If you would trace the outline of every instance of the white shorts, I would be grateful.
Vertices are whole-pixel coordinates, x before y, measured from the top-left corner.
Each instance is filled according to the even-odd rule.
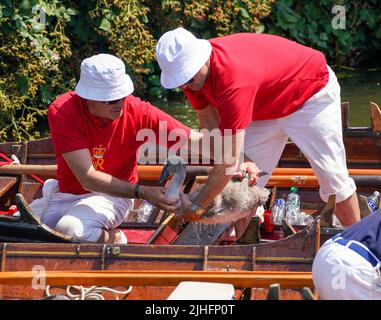
[[[330,195],[336,194],[336,202],[342,202],[351,196],[357,190],[354,181],[349,176],[346,164],[346,155],[342,136],[340,87],[333,71],[328,66],[329,74],[329,80],[326,86],[305,102],[301,108],[292,114],[282,118],[270,120],[253,121],[245,130],[245,154],[254,161],[259,168],[270,174],[259,179],[257,184],[264,187],[280,158],[289,137],[307,158],[317,177],[320,187],[319,193],[323,201],[327,202]]]
[[[61,193],[58,189],[58,181],[54,179],[48,179],[43,186],[43,197],[32,202],[30,206],[34,213],[41,218],[41,222],[54,229],[63,233],[84,241],[97,242],[101,236],[103,230],[115,229],[126,219],[129,213],[133,209],[134,201],[135,200],[109,196],[98,193],[88,193],[81,195],[76,195],[68,193]]]
[[[379,269],[374,267],[363,257],[351,249],[338,243],[328,240],[320,249],[315,257],[312,269],[313,281],[316,288],[319,294],[320,299],[327,300],[381,300],[381,278]]]

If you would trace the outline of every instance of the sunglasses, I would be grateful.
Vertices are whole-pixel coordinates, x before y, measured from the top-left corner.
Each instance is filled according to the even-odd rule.
[[[188,86],[191,85],[196,81],[194,80],[196,79],[192,78],[187,82],[184,84]]]
[[[125,98],[123,98],[121,99],[109,101],[103,101],[101,102],[107,105],[114,105],[118,103],[119,102]]]

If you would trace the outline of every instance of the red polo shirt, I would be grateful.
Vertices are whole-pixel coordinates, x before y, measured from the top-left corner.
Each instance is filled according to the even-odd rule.
[[[328,72],[324,55],[318,51],[278,36],[262,34],[239,33],[209,40],[212,45],[212,52],[210,60],[210,74],[202,88],[198,92],[187,89],[183,90],[193,108],[202,109],[209,105],[217,108],[221,120],[220,129],[244,129],[254,120],[266,120],[284,117],[294,112],[303,105],[303,103],[325,86],[328,81]]]
[[[88,192],[83,189],[63,158],[62,153],[83,149],[88,149],[92,157],[93,164],[96,170],[102,171],[120,179],[134,183],[138,182],[137,169],[137,149],[146,141],[136,141],[136,135],[140,129],[152,129],[158,143],[159,141],[159,123],[165,120],[167,133],[163,137],[168,137],[169,132],[173,130],[174,136],[188,138],[190,129],[159,109],[131,95],[126,97],[122,116],[109,122],[102,126],[99,118],[90,114],[84,100],[73,92],[68,92],[57,98],[49,107],[48,118],[53,143],[57,159],[57,176],[60,191],[75,194],[82,194]],[[168,141],[168,147],[175,143],[177,141]],[[166,127],[161,126],[160,130]]]

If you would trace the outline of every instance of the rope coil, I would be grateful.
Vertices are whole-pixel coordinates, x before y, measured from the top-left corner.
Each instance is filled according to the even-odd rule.
[[[105,300],[103,293],[108,292],[114,294],[116,300],[119,300],[119,295],[126,295],[131,292],[133,287],[129,286],[125,291],[118,290],[107,287],[95,286],[88,287],[80,286],[66,286],[66,295],[72,300]],[[53,296],[50,292],[51,286],[46,286],[45,293],[46,297]]]

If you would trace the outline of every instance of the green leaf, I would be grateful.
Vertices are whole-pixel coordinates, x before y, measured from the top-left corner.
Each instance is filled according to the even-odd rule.
[[[376,32],[376,37],[377,39],[381,39],[381,28],[380,26]]]
[[[68,8],[66,11],[67,14],[70,15],[77,15],[78,13],[78,11],[72,8]]]
[[[146,24],[150,21],[149,20],[147,16],[148,15],[144,15],[141,17],[141,21]]]
[[[111,25],[110,21],[105,18],[103,18],[99,26],[99,29],[101,29],[105,31],[110,31],[111,27]]]
[[[13,15],[13,10],[10,8],[4,8],[2,11],[3,16],[5,17],[9,17]]]
[[[361,20],[366,22],[370,19],[370,15],[367,9],[362,9],[360,12],[360,18]]]
[[[241,8],[240,13],[243,18],[250,19],[250,16],[248,12],[245,8]]]
[[[24,76],[17,76],[15,79],[15,81],[19,90],[20,90],[21,95],[27,95],[28,93],[29,85],[29,81],[28,77]]]
[[[16,28],[22,30],[26,30],[27,28],[27,27],[21,16],[17,15],[14,17],[15,25],[16,23]]]
[[[256,33],[263,33],[265,29],[265,28],[264,24],[260,24],[256,29]]]
[[[322,32],[321,32],[319,36],[320,40],[321,40],[325,41],[328,40],[327,34]]]
[[[25,10],[30,9],[31,5],[29,0],[22,0],[21,4],[21,8]]]
[[[50,104],[53,98],[53,97],[46,87],[45,86],[41,86],[39,89],[39,91],[41,98],[41,102],[47,105],[48,104]]]
[[[161,97],[164,90],[165,89],[163,89],[159,87],[153,87],[149,89],[148,94],[153,97]]]
[[[153,85],[156,86],[160,87],[161,85],[160,81],[160,77],[157,75],[152,75],[148,77],[149,82]]]

